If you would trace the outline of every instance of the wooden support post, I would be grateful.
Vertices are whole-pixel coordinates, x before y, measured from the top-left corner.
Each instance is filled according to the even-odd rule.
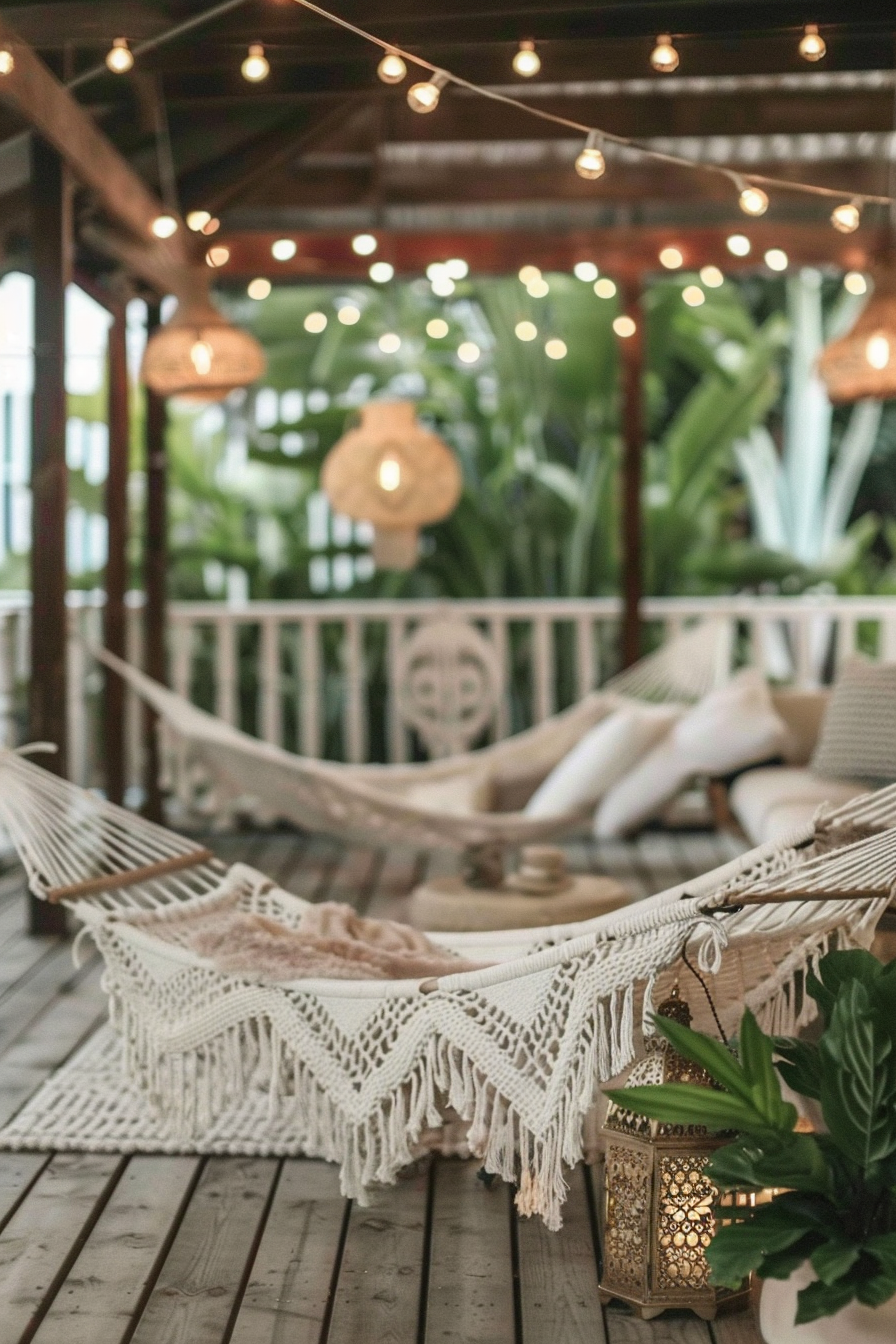
[[[31,673],[29,692],[29,739],[55,742],[58,753],[37,758],[46,768],[64,777],[67,770],[67,616],[66,517],[67,499],[65,353],[65,292],[68,275],[71,232],[71,200],[66,168],[58,152],[36,135],[32,137],[31,182],[32,249],[34,280],[34,385],[32,418]],[[30,896],[29,923],[32,934],[64,934],[65,913]]]
[[[126,343],[126,306],[120,303],[111,308],[113,319],[108,332],[108,404],[109,466],[106,487],[106,509],[108,528],[108,551],[106,569],[106,599],[104,611],[104,641],[106,648],[123,659],[127,659],[127,636],[125,599],[127,587],[129,428],[129,392]],[[104,694],[104,739],[107,798],[116,803],[123,803],[125,787],[125,685],[118,675],[106,668]]]
[[[167,621],[166,584],[167,554],[167,483],[165,438],[167,417],[165,400],[146,389],[146,499],[144,553],[144,668],[148,675],[161,682],[167,682],[166,634]],[[147,707],[144,712],[145,752],[145,816],[160,823],[164,817],[159,779],[160,765],[156,727],[158,717]],[[148,334],[160,325],[159,304],[152,304],[149,309]]]
[[[643,343],[640,285],[628,282],[623,288],[623,311],[635,324],[634,335],[620,339],[623,395],[623,440],[621,510],[622,591],[623,606],[621,649],[622,667],[632,666],[641,655],[640,607],[643,584],[642,469],[643,443],[642,387]]]

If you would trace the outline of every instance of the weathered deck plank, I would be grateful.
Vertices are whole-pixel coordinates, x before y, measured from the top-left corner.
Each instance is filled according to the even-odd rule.
[[[524,1219],[519,1221],[518,1234],[522,1335],[525,1344],[607,1344],[597,1293],[598,1279],[596,1250],[586,1184],[590,1176],[582,1167],[571,1173],[569,1196],[563,1211],[563,1228],[559,1234],[548,1232],[539,1219]]]

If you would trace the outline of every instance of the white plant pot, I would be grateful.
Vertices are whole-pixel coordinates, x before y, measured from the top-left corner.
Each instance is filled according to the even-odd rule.
[[[816,1278],[808,1263],[802,1266],[787,1280],[766,1279],[762,1281],[759,1314],[760,1331],[765,1344],[893,1344],[896,1339],[896,1296],[875,1310],[854,1301],[837,1313],[806,1324],[796,1325],[797,1293]]]

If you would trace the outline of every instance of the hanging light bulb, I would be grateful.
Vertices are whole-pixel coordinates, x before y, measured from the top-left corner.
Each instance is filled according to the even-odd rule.
[[[114,38],[112,45],[105,58],[106,67],[115,74],[123,74],[131,70],[134,64],[134,57],[129,47],[127,39],[123,37]]]
[[[759,217],[767,212],[769,205],[769,198],[765,191],[754,185],[746,185],[740,182],[739,206],[744,213],[752,217]]]
[[[6,45],[0,49],[0,76],[6,76],[12,73],[15,68],[15,60],[12,52]]]
[[[541,61],[535,49],[534,41],[524,40],[520,42],[518,51],[514,55],[512,63],[514,71],[519,75],[526,78],[531,77],[538,73],[541,67]]]
[[[679,54],[672,43],[672,38],[670,34],[663,34],[657,37],[655,47],[651,53],[650,60],[652,66],[658,73],[672,73],[678,68],[680,60]]]
[[[868,363],[873,369],[880,371],[888,367],[892,353],[889,338],[882,332],[876,332],[868,339],[865,349],[865,356]]]
[[[152,222],[151,227],[151,231],[156,238],[165,239],[172,237],[177,230],[178,226],[178,221],[173,215],[167,214],[163,214],[156,217]]]
[[[244,79],[249,82],[260,82],[267,78],[270,72],[270,65],[264,54],[264,46],[260,43],[251,43],[248,49],[248,53],[241,66],[241,72]]]
[[[429,80],[416,83],[408,90],[407,99],[409,107],[417,113],[424,114],[434,111],[438,105],[441,92],[448,82],[448,77],[442,72],[435,72]]]
[[[843,203],[835,207],[830,218],[834,229],[843,234],[850,234],[857,230],[861,221],[861,207],[855,201],[847,203]]]
[[[806,60],[813,63],[823,59],[827,52],[826,43],[819,33],[818,24],[806,24],[804,34],[798,46],[799,54]]]
[[[600,147],[600,138],[598,132],[590,131],[585,146],[576,158],[575,168],[578,175],[587,180],[597,180],[606,172],[606,163],[604,155]]]
[[[393,85],[400,83],[404,80],[407,74],[407,67],[401,56],[396,51],[386,51],[377,67],[377,73],[380,80],[386,84]]]
[[[377,473],[377,480],[380,488],[388,493],[392,493],[400,487],[402,478],[401,465],[397,458],[390,456],[386,456],[380,462]]]
[[[190,359],[197,374],[203,377],[208,375],[211,371],[213,355],[213,349],[207,341],[200,339],[193,344],[190,351]]]
[[[186,222],[189,229],[195,232],[203,232],[206,226],[212,219],[210,212],[203,210],[193,210],[188,213],[186,217]]]

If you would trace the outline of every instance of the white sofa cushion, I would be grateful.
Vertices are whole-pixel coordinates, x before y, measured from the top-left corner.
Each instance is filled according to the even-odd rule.
[[[534,817],[550,817],[577,813],[594,806],[619,779],[668,733],[682,712],[679,708],[631,703],[619,709],[588,731],[547,776],[525,806],[525,814]]]
[[[797,828],[811,821],[821,803],[842,804],[868,791],[856,782],[825,778],[806,768],[772,766],[748,770],[736,779],[729,793],[729,804],[737,820],[752,843],[758,845],[770,840],[779,840]]]
[[[854,657],[846,663],[833,688],[811,764],[816,773],[832,778],[884,782],[896,781],[896,663],[873,663]]]
[[[608,792],[596,811],[593,832],[600,838],[614,838],[634,830],[655,816],[696,774],[723,775],[780,753],[786,734],[785,726],[773,708],[767,684],[758,669],[745,669],[716,691],[711,692],[678,720],[666,737]]]

